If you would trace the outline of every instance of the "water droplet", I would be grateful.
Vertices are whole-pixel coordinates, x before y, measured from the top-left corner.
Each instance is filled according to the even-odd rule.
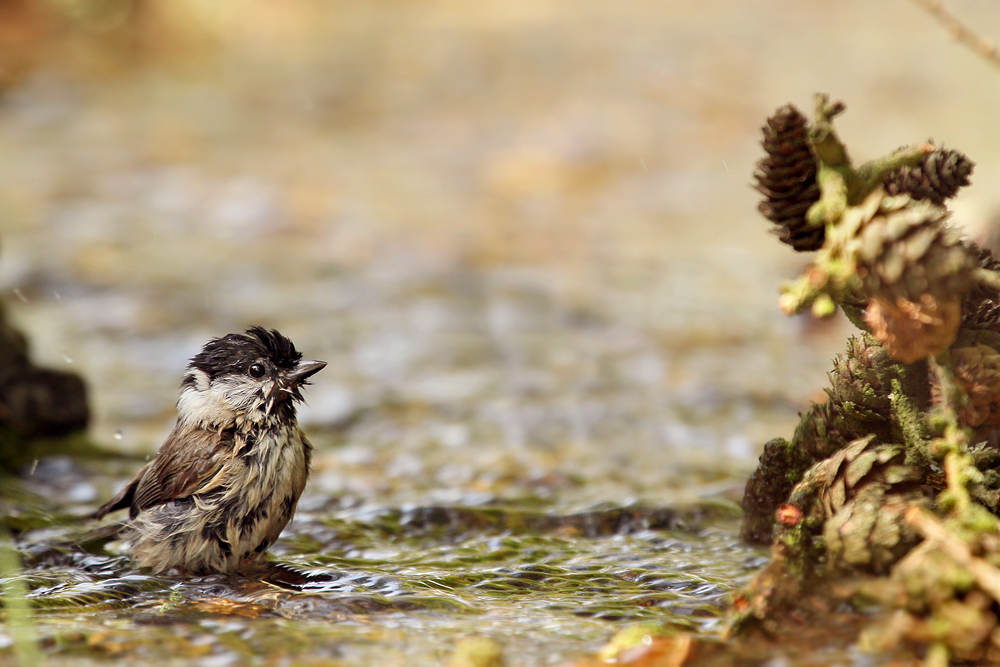
[[[24,303],[28,303],[27,297],[21,292],[19,288],[12,288],[12,292],[18,299]]]
[[[62,356],[62,357],[67,364],[72,364],[74,363],[74,359],[68,354],[64,352],[63,351]]]
[[[33,476],[37,467],[39,462],[39,458],[34,458],[33,462],[29,471],[29,476]]]
[[[113,436],[115,440],[121,441],[123,439],[123,435],[122,431],[119,429],[115,431],[114,436]]]

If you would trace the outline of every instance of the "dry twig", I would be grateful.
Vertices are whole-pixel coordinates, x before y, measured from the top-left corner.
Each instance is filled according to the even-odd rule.
[[[953,38],[965,45],[996,67],[1000,67],[1000,53],[995,42],[981,36],[944,7],[941,0],[912,0],[924,9],[934,18],[946,28]]]
[[[933,515],[913,506],[906,513],[906,520],[928,540],[938,545],[947,555],[971,574],[980,588],[996,600],[1000,601],[1000,570],[973,555],[968,545],[957,536],[946,529]]]

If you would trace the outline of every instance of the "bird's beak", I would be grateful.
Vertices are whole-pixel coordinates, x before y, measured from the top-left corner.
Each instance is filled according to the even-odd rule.
[[[274,406],[287,400],[302,401],[303,397],[300,390],[301,385],[307,384],[307,379],[324,368],[328,362],[313,360],[299,361],[295,368],[279,377],[272,385],[266,396],[265,412],[270,414]]]
[[[312,360],[304,360],[298,362],[296,368],[287,374],[286,377],[291,388],[302,384],[310,377],[324,368],[328,363],[324,361]]]

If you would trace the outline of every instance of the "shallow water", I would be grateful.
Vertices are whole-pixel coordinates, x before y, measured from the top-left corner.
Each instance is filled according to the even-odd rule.
[[[387,664],[438,664],[460,637],[474,635],[497,639],[512,666],[549,664],[597,649],[613,624],[642,619],[670,620],[680,628],[711,632],[718,625],[725,593],[761,563],[760,553],[734,543],[732,510],[716,508],[599,510],[560,516],[544,509],[522,510],[438,506],[396,510],[367,508],[299,514],[276,551],[279,562],[298,571],[292,583],[265,583],[220,576],[198,578],[154,577],[130,571],[124,559],[44,550],[35,543],[26,579],[37,607],[36,624],[50,655],[64,659],[127,655],[130,661],[154,662],[171,657],[215,657],[209,664],[235,664],[248,655],[302,660],[331,655],[346,665]]]

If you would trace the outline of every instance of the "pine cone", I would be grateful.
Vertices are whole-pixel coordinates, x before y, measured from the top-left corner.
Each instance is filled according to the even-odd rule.
[[[878,341],[886,345],[893,359],[907,363],[941,352],[954,342],[961,319],[961,300],[973,289],[976,260],[969,248],[961,243],[958,231],[945,224],[948,216],[946,209],[929,202],[918,202],[907,196],[890,197],[877,189],[861,204],[848,209],[841,222],[846,238],[843,242],[843,253],[855,262],[863,289],[870,297],[865,318]]]
[[[780,505],[786,501],[791,490],[802,474],[814,461],[804,450],[781,438],[777,438],[766,443],[757,468],[748,479],[741,504],[744,514],[740,534],[741,539],[752,544],[770,544],[772,539],[775,512]]]
[[[868,409],[851,401],[841,401],[834,397],[826,402],[813,404],[803,415],[793,437],[794,445],[810,456],[812,461],[821,460],[836,453],[853,440],[873,434],[881,438],[891,439],[893,432],[893,424],[889,411],[879,412]]]
[[[968,347],[956,347],[951,350],[951,361],[955,379],[965,392],[968,399],[966,405],[958,410],[958,417],[961,424],[975,429],[981,426],[1000,428],[1000,352],[987,345],[979,344]],[[940,404],[943,400],[943,393],[939,384],[936,380],[932,385],[931,393],[934,404]]]
[[[978,281],[962,303],[962,327],[968,329],[983,329],[1000,333],[1000,291]],[[1000,262],[995,258],[990,250],[970,241],[963,241],[963,245],[977,267],[1000,273]]]
[[[939,302],[929,293],[925,293],[918,303],[899,297],[894,303],[876,297],[871,300],[866,310],[865,321],[871,328],[873,336],[886,347],[893,359],[909,364],[943,352],[954,342],[961,322],[961,307],[957,299]]]
[[[910,168],[904,167],[889,173],[883,178],[883,186],[889,195],[907,194],[917,200],[926,200],[941,205],[956,194],[959,188],[969,185],[969,178],[975,163],[959,151],[938,148],[924,157],[920,165]]]
[[[832,387],[826,391],[834,405],[852,404],[863,410],[880,418],[888,414],[891,406],[892,380],[900,378],[897,367],[884,348],[867,335],[849,338],[846,352],[834,358],[834,368],[830,375]]]
[[[844,446],[848,440],[841,431],[846,430],[836,411],[832,409],[830,402],[813,403],[800,418],[792,439],[795,446],[808,453],[813,462],[825,458]]]
[[[973,273],[976,263],[968,248],[961,243],[959,230],[945,225],[948,215],[947,209],[928,202],[918,202],[906,196],[890,197],[877,190],[860,205],[849,209],[843,222],[853,238],[847,239],[845,251],[858,263],[858,270],[868,294],[891,302],[900,298],[919,303],[923,294],[931,293],[938,302],[963,297],[973,288]]]
[[[995,441],[991,443],[992,438],[988,437],[981,442],[970,446],[969,452],[975,466],[982,473],[983,477],[980,483],[970,486],[970,494],[974,500],[982,505],[995,514],[1000,514],[1000,471],[1000,451],[996,447]],[[991,434],[996,433],[991,428]]]
[[[846,446],[848,442],[873,433],[888,440],[892,440],[893,426],[890,414],[892,386],[894,380],[903,381],[898,366],[890,359],[887,350],[868,335],[849,339],[846,352],[834,359],[834,369],[830,374],[831,388],[827,390],[828,402],[813,405],[801,419],[793,437],[793,442],[817,460],[823,459]]]
[[[929,492],[923,484],[923,472],[919,467],[905,464],[905,446],[880,443],[872,436],[854,442],[818,465],[824,467],[826,484],[818,489],[817,502],[824,518],[823,539],[832,565],[837,568],[860,569],[882,574],[921,539],[902,516],[911,506],[929,504]]]
[[[807,470],[777,513],[776,544],[804,528],[812,536],[822,531],[822,544],[827,552],[829,567],[834,570],[860,570],[883,574],[920,540],[904,519],[905,511],[915,505],[928,505],[934,492],[924,478],[924,471],[918,466],[905,464],[906,451],[904,445],[882,444],[871,435],[857,440]]]
[[[843,449],[849,441],[872,433],[887,434],[892,431],[888,413],[882,414],[866,411],[850,401],[842,403],[832,399],[828,402],[812,404],[802,415],[791,442],[779,437],[766,443],[757,467],[748,480],[741,505],[745,513],[741,528],[741,539],[754,544],[770,544],[772,537],[776,511],[782,503],[789,502],[789,494],[810,466]]]
[[[824,244],[825,228],[809,226],[805,217],[810,206],[821,198],[816,178],[816,164],[807,140],[808,124],[804,116],[792,105],[788,104],[776,111],[762,128],[764,137],[761,143],[767,155],[758,162],[754,177],[757,182],[756,189],[766,197],[759,205],[760,214],[777,225],[773,230],[780,240],[800,252],[818,250]]]
[[[806,471],[817,462],[837,455],[853,441],[873,435],[881,442],[894,442],[903,437],[894,419],[891,395],[896,383],[920,406],[928,406],[926,365],[903,367],[891,359],[886,349],[867,334],[849,339],[846,352],[835,359],[827,402],[813,404],[802,415],[791,442],[778,438],[767,443],[757,468],[748,481],[742,504],[745,514],[740,536],[751,543],[767,543],[771,540],[776,512],[783,503],[794,502],[789,495],[793,485],[806,478]]]
[[[744,513],[740,538],[752,544],[771,544],[775,521],[775,513],[781,504],[787,502],[794,485],[800,482],[805,471],[819,461],[842,449],[850,439],[871,433],[867,423],[854,419],[853,406],[847,407],[851,417],[842,417],[839,407],[829,402],[815,403],[802,415],[791,442],[778,437],[766,443],[757,467],[748,480],[741,503]],[[882,420],[888,425],[887,417]]]

